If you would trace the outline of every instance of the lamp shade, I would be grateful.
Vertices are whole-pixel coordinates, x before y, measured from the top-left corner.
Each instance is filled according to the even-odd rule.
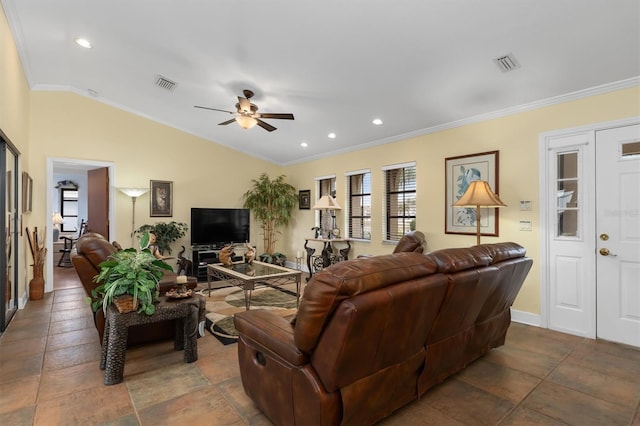
[[[64,223],[64,221],[60,213],[57,212],[52,215],[52,221],[54,225],[58,225]]]
[[[131,197],[138,197],[144,194],[150,190],[147,188],[119,188],[117,189]]]
[[[471,182],[465,193],[452,205],[458,207],[475,207],[479,206],[486,207],[507,207],[491,189],[488,182],[479,180]]]
[[[244,129],[249,129],[253,127],[257,124],[257,120],[255,118],[247,116],[241,115],[235,118],[236,122]]]
[[[324,195],[316,202],[312,208],[318,210],[342,210],[341,206],[337,203],[335,199],[329,195]]]

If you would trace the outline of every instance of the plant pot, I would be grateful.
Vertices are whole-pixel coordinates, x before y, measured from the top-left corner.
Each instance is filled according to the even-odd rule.
[[[44,288],[43,265],[33,265],[33,277],[29,283],[29,300],[39,300],[43,298],[44,294]]]
[[[132,295],[124,295],[114,298],[113,302],[120,313],[127,313],[132,312],[137,310],[138,306],[138,300],[136,299],[134,304],[134,299]]]

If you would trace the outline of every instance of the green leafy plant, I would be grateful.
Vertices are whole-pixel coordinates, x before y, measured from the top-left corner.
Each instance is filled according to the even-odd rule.
[[[186,235],[189,226],[185,223],[172,221],[168,223],[160,222],[153,225],[146,224],[139,227],[135,232],[138,235],[142,235],[146,233],[153,233],[156,237],[156,242],[159,251],[163,256],[165,253],[172,254],[171,244]]]
[[[277,241],[278,227],[286,226],[291,219],[293,210],[298,202],[298,195],[296,190],[292,185],[285,182],[285,175],[281,175],[271,181],[267,173],[262,173],[258,179],[252,179],[253,187],[244,194],[244,207],[249,208],[256,219],[261,222],[265,253],[259,256],[261,260],[282,265],[286,259],[286,255],[275,252],[275,245]]]
[[[154,301],[158,298],[157,284],[163,276],[165,270],[173,271],[171,266],[153,256],[149,250],[149,233],[145,233],[141,239],[141,251],[131,248],[113,253],[109,258],[99,264],[100,270],[99,274],[94,277],[94,282],[101,284],[92,291],[93,300],[92,308],[95,312],[102,306],[106,316],[106,310],[116,297],[124,295],[132,295],[134,302],[138,307],[137,312],[152,315],[155,311]]]

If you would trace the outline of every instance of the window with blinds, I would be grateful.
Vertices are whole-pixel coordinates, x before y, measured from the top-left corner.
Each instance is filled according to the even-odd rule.
[[[416,211],[416,169],[415,164],[402,167],[390,168],[384,171],[385,175],[386,219],[385,228],[386,239],[392,241],[399,241],[402,236],[407,232],[415,229]]]
[[[364,172],[348,176],[348,209],[349,213],[348,220],[348,234],[349,238],[362,239],[371,239],[371,172]]]

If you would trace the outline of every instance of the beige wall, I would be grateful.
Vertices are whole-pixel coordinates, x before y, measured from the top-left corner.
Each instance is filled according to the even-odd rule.
[[[25,170],[29,149],[28,141],[29,117],[29,89],[15,45],[13,38],[7,23],[4,11],[0,8],[0,63],[0,128],[13,145],[19,150],[22,155],[19,161],[19,172]],[[20,240],[20,246],[13,252],[18,256],[19,264],[18,269],[19,273],[18,290],[19,295],[25,294],[25,283],[28,275],[30,280],[31,274],[27,266],[33,262],[27,247],[26,241],[23,236]],[[25,214],[23,226],[31,226],[30,216]]]
[[[281,169],[270,163],[240,153],[236,151],[82,96],[66,92],[32,92],[30,142],[34,149],[30,158],[30,170],[35,182],[39,182],[35,189],[34,210],[40,221],[45,222],[46,168],[47,158],[66,158],[110,162],[115,163],[115,176],[114,187],[149,187],[149,180],[173,181],[173,218],[149,217],[149,193],[138,198],[136,205],[136,226],[171,220],[190,223],[190,207],[242,207],[242,195],[250,185],[250,181],[263,171],[275,175]],[[115,197],[115,238],[125,246],[131,246],[130,236],[132,207],[131,198],[116,190]],[[258,241],[259,226],[252,227],[252,240]],[[188,236],[174,246],[190,245]]]

